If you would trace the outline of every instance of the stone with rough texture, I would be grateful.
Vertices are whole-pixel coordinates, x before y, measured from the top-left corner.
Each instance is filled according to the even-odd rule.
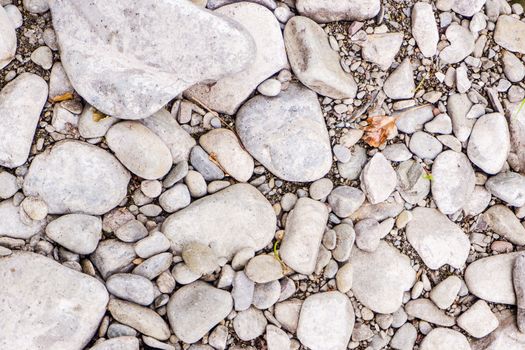
[[[368,35],[365,43],[363,43],[361,53],[364,60],[377,64],[382,70],[387,70],[392,64],[401,47],[403,40],[403,33],[383,33],[381,34],[374,34]]]
[[[208,245],[214,250],[218,257],[232,258],[235,253],[244,248],[250,247],[257,251],[263,248],[273,239],[276,223],[276,217],[271,205],[263,195],[253,186],[246,184],[236,184],[214,194],[194,202],[189,206],[169,216],[163,224],[162,230],[171,241],[174,253],[180,253],[185,244],[193,241]]]
[[[286,49],[292,70],[300,81],[308,87],[321,95],[330,97],[335,99],[354,98],[357,91],[357,85],[353,77],[343,71],[340,62],[340,56],[330,47],[326,33],[318,24],[306,17],[296,16],[289,20],[285,28],[284,34]]]
[[[7,13],[1,5],[0,14],[0,70],[6,66],[14,59],[17,47],[17,39],[15,29]]]
[[[236,124],[237,132],[243,144],[249,153],[266,167],[272,173],[284,180],[298,182],[307,182],[314,181],[324,176],[330,170],[332,159],[330,142],[322,112],[315,93],[298,84],[290,84],[287,90],[275,97],[256,96],[244,104],[237,114]]]
[[[437,45],[439,41],[439,34],[438,29],[431,4],[423,2],[417,2],[412,9],[412,34],[423,56],[428,57],[434,56],[437,50]]]
[[[491,230],[498,234],[499,236],[503,237],[512,243],[520,246],[525,245],[525,228],[517,217],[509,208],[503,205],[494,205],[485,212],[485,218]]]
[[[279,23],[271,11],[260,5],[247,2],[241,2],[221,7],[213,12],[235,21],[242,25],[255,41],[256,51],[255,58],[250,61],[249,67],[235,74],[230,75],[209,84],[198,84],[185,91],[185,95],[201,102],[209,108],[218,112],[233,115],[247,98],[248,98],[261,82],[287,66],[286,52]]]
[[[62,246],[71,251],[82,255],[86,255],[91,253],[95,250],[102,235],[102,220],[98,217],[81,214],[64,215],[49,223],[46,228],[46,235],[51,239]]]
[[[51,0],[50,5],[54,28],[57,34],[62,63],[76,91],[92,105],[104,113],[123,119],[141,119],[151,115],[180,93],[197,83],[207,80],[217,80],[245,69],[254,56],[255,46],[252,38],[242,26],[234,21],[199,8],[185,0],[157,1],[154,5],[138,0],[127,1],[119,0],[109,2],[100,0],[86,2],[82,0]],[[139,17],[141,26],[136,26]],[[169,30],[176,25],[177,30]]]
[[[462,229],[451,221],[444,215],[435,209],[418,207],[412,211],[413,218],[408,224],[406,230],[406,235],[408,240],[428,267],[433,270],[438,269],[446,264],[459,269],[464,265],[468,256],[470,249],[470,242],[467,235],[463,233]]]
[[[516,301],[512,278],[512,272],[514,263],[516,258],[520,253],[507,253],[488,257],[477,260],[469,265],[465,272],[465,282],[470,292],[481,299],[490,302],[515,305]]]
[[[26,252],[16,252],[9,256],[0,258],[0,276],[3,286],[0,292],[0,312],[2,316],[0,320],[0,348],[5,349],[30,350],[74,350],[83,349],[93,337],[106,310],[106,306],[109,297],[104,285],[94,278],[65,267],[50,259],[40,255]]]
[[[466,142],[468,138],[475,123],[475,119],[471,119],[467,118],[467,115],[471,109],[472,103],[466,94],[453,94],[448,98],[447,105],[448,113],[451,118],[452,123],[452,127],[454,134],[460,142]]]
[[[498,19],[494,33],[494,39],[497,44],[506,49],[512,52],[517,52],[525,55],[525,23],[519,19],[505,15],[501,15]]]
[[[220,164],[221,169],[239,182],[246,182],[252,177],[254,166],[254,162],[250,154],[243,149],[235,133],[230,130],[221,128],[210,131],[200,137],[199,142],[202,147],[208,154],[213,155],[215,160]]]
[[[419,348],[421,350],[452,350],[450,349],[459,350],[472,350],[466,337],[461,333],[451,329],[441,328],[434,328],[423,340]]]
[[[40,77],[34,74],[28,73],[23,73],[15,79],[7,84],[0,92],[0,166],[11,168],[17,167],[25,163],[29,155],[33,139],[39,119],[41,113],[47,99],[48,91],[47,83]],[[1,16],[0,14],[0,33],[1,35]],[[0,47],[3,40],[0,35]],[[0,9],[0,13],[4,10]]]
[[[355,317],[352,304],[347,296],[336,291],[310,295],[303,303],[300,313],[297,331],[297,336],[303,345],[313,350],[344,350],[346,349],[354,327]]]
[[[125,271],[129,271],[131,269],[133,260],[136,258],[136,253],[132,244],[125,243],[115,239],[111,239],[107,240],[102,240],[95,251],[91,256],[91,260],[98,270],[104,279],[108,278],[112,274]]]
[[[369,202],[372,204],[376,204],[385,201],[395,189],[397,182],[397,178],[396,173],[391,164],[383,155],[382,153],[376,153],[368,162],[364,168],[360,176],[361,182],[361,187],[365,193]]]
[[[476,338],[481,338],[489,334],[497,328],[499,324],[498,320],[491,310],[488,304],[484,300],[480,300],[475,303],[466,311],[457,318],[457,325],[463,329],[472,336]]]
[[[463,27],[457,23],[453,23],[446,29],[446,36],[450,44],[450,45],[441,50],[440,55],[441,62],[444,64],[452,64],[460,62],[473,52],[475,47],[475,40],[473,35],[468,28]]]
[[[363,21],[374,17],[379,13],[381,5],[379,0],[326,0],[322,1],[316,0],[296,0],[296,7],[300,14],[311,18],[319,23],[324,23],[338,21]]]
[[[285,234],[280,247],[280,256],[284,263],[297,272],[308,275],[314,272],[320,245],[328,218],[328,209],[323,203],[307,198],[300,198],[287,218],[285,229]]]
[[[487,114],[479,118],[473,128],[468,143],[467,153],[470,160],[487,174],[495,174],[501,171],[506,161],[510,151],[510,134],[507,122],[504,116],[499,113]]]
[[[433,179],[431,182],[431,188],[433,197],[440,211],[445,214],[451,214],[461,209],[467,203],[475,188],[475,175],[469,160],[464,154],[449,150],[442,153],[436,158],[432,167],[432,173]]]
[[[118,205],[127,194],[127,186],[130,179],[130,175],[114,156],[100,148],[80,141],[66,140],[55,144],[44,152],[36,156],[30,166],[24,181],[23,189],[25,195],[39,197],[47,203],[49,214],[82,213],[96,215],[104,214]]]
[[[525,348],[525,333],[520,332],[516,325],[516,320],[515,316],[509,312],[503,312],[498,317],[500,320],[498,328],[489,335],[471,344],[472,350],[503,350],[507,349],[518,350]]]
[[[167,174],[173,164],[170,150],[166,144],[154,133],[142,124],[134,121],[125,121],[113,125],[108,131],[106,135],[106,141],[109,147],[128,170],[142,178],[152,180],[160,178]]]
[[[284,331],[277,327],[273,325],[268,325],[266,328],[266,339],[268,350],[285,350],[290,349],[291,342],[288,336]]]
[[[512,206],[521,207],[525,205],[525,176],[514,172],[503,172],[488,179],[484,186],[491,192],[491,194]]]
[[[187,343],[192,343],[196,342],[226,317],[232,311],[233,305],[232,298],[229,292],[218,289],[202,281],[198,281],[178,289],[171,297],[167,307],[167,313],[170,324],[176,336],[183,341]]]
[[[345,218],[348,217],[361,207],[365,200],[365,194],[360,190],[354,187],[346,186],[339,186],[332,191],[328,197],[328,201],[334,213],[341,218]]]
[[[416,87],[414,82],[413,73],[410,60],[406,59],[393,71],[385,81],[383,86],[383,90],[387,96],[393,99],[405,99],[412,98]]]
[[[452,3],[451,9],[455,12],[463,16],[468,17],[472,17],[473,15],[481,10],[486,1],[487,0],[453,0]]]
[[[43,231],[46,223],[46,220],[36,221],[32,220],[29,222],[22,221],[20,211],[20,207],[14,205],[13,200],[6,200],[1,202],[0,203],[0,222],[2,223],[0,226],[0,237],[3,236],[14,238],[28,239],[33,236]]]
[[[410,259],[382,240],[377,249],[371,253],[364,252],[356,248],[352,249],[352,255],[349,262],[353,265],[354,274],[352,290],[355,296],[361,303],[375,312],[386,314],[393,313],[401,306],[404,292],[410,290],[415,281],[416,275],[410,264]]]

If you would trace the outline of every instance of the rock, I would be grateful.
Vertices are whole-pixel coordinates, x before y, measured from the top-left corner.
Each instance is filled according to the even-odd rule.
[[[389,76],[385,81],[383,86],[383,90],[387,96],[393,99],[408,99],[414,97],[414,92],[416,87],[414,82],[413,73],[410,60],[409,59],[405,59]]]
[[[435,328],[429,333],[427,335],[422,341],[419,350],[446,350],[450,349],[461,350],[469,350],[471,349],[468,341],[466,337],[461,333],[454,330],[443,328]]]
[[[214,252],[209,246],[195,242],[192,242],[184,246],[182,253],[182,257],[184,261],[190,270],[197,274],[201,274],[201,275],[213,273],[219,264],[216,257]]]
[[[79,118],[78,123],[78,130],[81,136],[85,138],[94,138],[101,137],[105,136],[110,127],[118,121],[115,117],[108,116],[98,121],[94,121],[98,119],[97,115],[98,111],[93,107],[87,104],[86,104]]]
[[[363,21],[374,17],[379,13],[381,5],[379,0],[372,0],[354,1],[356,0],[344,1],[330,0],[322,2],[311,0],[296,0],[296,7],[301,15],[311,18],[319,23],[324,23],[338,21]]]
[[[517,313],[517,325],[519,330],[522,331],[525,329],[525,255],[521,254],[516,257],[514,262],[512,274],[513,280],[514,289],[516,297]],[[493,322],[497,327],[497,323]]]
[[[400,350],[407,350],[412,349],[414,345],[417,338],[417,331],[415,327],[410,323],[406,323],[401,327],[400,327],[391,340],[390,345],[393,349]]]
[[[376,153],[368,162],[364,168],[360,176],[362,189],[366,194],[368,201],[372,204],[376,204],[385,201],[395,189],[397,182],[397,176],[389,161],[384,157],[382,153]]]
[[[330,47],[326,33],[318,24],[306,17],[296,16],[290,19],[286,25],[284,34],[286,49],[292,70],[297,77],[303,84],[321,95],[336,99],[354,98],[357,92],[357,85],[352,76],[344,72],[340,63],[340,56]]]
[[[161,195],[159,199],[159,203],[163,210],[169,213],[175,212],[188,206],[191,202],[191,196],[187,186],[184,184],[180,183],[167,190]]]
[[[198,281],[178,289],[171,297],[167,307],[167,313],[170,324],[176,336],[181,340],[187,343],[195,343],[220,322],[232,311],[233,303],[230,293],[213,287],[202,281]]]
[[[346,349],[354,327],[355,317],[353,308],[349,298],[345,295],[336,291],[316,294],[310,296],[305,299],[301,309],[297,331],[297,336],[303,345],[313,350],[331,349],[336,350],[342,350]]]
[[[521,207],[525,205],[525,176],[512,172],[503,172],[488,179],[484,186],[491,192],[491,194],[512,206]]]
[[[494,205],[487,210],[484,215],[489,226],[492,231],[505,238],[512,243],[518,245],[525,245],[525,227],[521,225],[520,221],[512,211],[507,207],[503,205]]]
[[[348,263],[344,265],[337,271],[336,278],[337,289],[342,293],[347,293],[351,290],[353,282],[353,269],[351,264]]]
[[[489,334],[497,328],[499,324],[498,320],[491,310],[488,304],[484,300],[479,300],[470,307],[470,308],[458,317],[457,322],[458,326],[460,327],[472,336],[476,338],[481,338]]]
[[[469,291],[480,299],[490,302],[515,305],[516,301],[512,279],[512,272],[515,259],[520,253],[510,253],[491,256],[477,260],[469,265],[465,271],[465,281]]]
[[[506,161],[510,151],[510,135],[508,125],[504,116],[499,113],[487,114],[479,118],[473,128],[470,136],[467,150],[469,159],[486,173],[491,174],[496,174],[501,171]]]
[[[66,73],[61,63],[57,61],[53,66],[50,74],[49,81],[49,99],[54,99],[65,94],[69,93],[73,94],[74,90],[70,83]],[[88,106],[85,107],[88,108]]]
[[[172,165],[172,157],[169,149],[163,141],[149,129],[138,122],[126,121],[113,125],[108,131],[106,135],[106,141],[109,147],[115,154],[118,159],[132,172],[140,177],[151,180],[160,178],[167,174]]]
[[[295,333],[297,329],[299,318],[299,316],[303,302],[302,300],[294,298],[277,304],[275,306],[275,317],[283,327],[283,328],[292,333]]]
[[[525,77],[525,66],[520,59],[515,56],[515,55],[508,51],[504,50],[502,54],[503,70],[505,75],[510,82],[518,82],[522,81]]]
[[[193,170],[189,170],[184,180],[184,181],[188,188],[192,197],[199,198],[207,194],[207,185],[205,180],[203,176],[198,172]]]
[[[351,215],[362,205],[365,200],[365,196],[363,192],[356,188],[348,186],[339,186],[332,191],[328,197],[328,201],[334,213],[341,218],[345,218]]]
[[[450,134],[452,131],[452,122],[450,117],[446,114],[439,114],[431,121],[425,124],[425,131],[432,133],[443,134]]]
[[[165,252],[155,255],[149,258],[143,262],[133,269],[133,273],[147,278],[151,280],[157,277],[163,272],[169,269],[173,261],[173,254]]]
[[[264,96],[273,97],[277,96],[280,93],[282,89],[282,84],[279,80],[272,78],[268,79],[263,82],[257,87],[257,91]]]
[[[472,104],[467,95],[465,94],[452,94],[448,99],[447,105],[448,111],[452,121],[452,126],[454,134],[461,142],[467,141],[475,122],[475,120],[467,118],[467,114],[471,109]]]
[[[132,336],[121,336],[103,341],[98,343],[93,347],[88,350],[139,350],[139,342],[137,338]]]
[[[200,146],[195,146],[192,150],[190,154],[190,162],[193,168],[197,171],[203,176],[206,181],[210,181],[219,180],[223,179],[225,175],[221,168],[217,165],[211,160],[211,156],[206,153]]]
[[[403,39],[403,33],[384,33],[382,34],[371,34],[367,36],[367,40],[363,44],[361,54],[364,60],[377,64],[381,70],[388,70],[394,61],[395,58],[400,49]]]
[[[462,208],[468,201],[474,190],[475,184],[475,175],[471,165],[468,159],[464,154],[449,150],[442,153],[436,158],[432,167],[432,171],[433,181],[431,181],[431,188],[433,197],[440,211],[445,214],[451,214]]]
[[[138,0],[128,1],[115,1],[108,5],[99,0],[89,2],[56,0],[50,4],[54,28],[57,34],[62,63],[76,91],[92,105],[104,113],[123,119],[140,119],[151,115],[184,90],[202,81],[215,81],[243,70],[254,59],[255,46],[250,34],[239,24],[230,19],[210,13],[185,1],[160,1],[153,7]],[[137,16],[141,17],[141,31],[134,30]],[[165,29],[172,27],[173,23],[184,30],[170,31]],[[133,9],[134,15],[128,15],[128,9]],[[90,21],[93,16],[99,19],[95,22]],[[195,23],[207,23],[196,27]],[[212,45],[215,50],[208,50]]]
[[[37,254],[25,252],[14,252],[11,256],[0,258],[0,277],[4,285],[0,293],[0,324],[2,331],[0,335],[0,347],[5,348],[28,349],[49,349],[72,350],[84,348],[91,340],[98,328],[100,322],[105,313],[108,300],[108,294],[103,285],[94,278],[65,267],[50,259]],[[26,313],[30,310],[30,316]]]
[[[350,159],[347,163],[338,162],[337,166],[339,173],[344,179],[353,180],[357,179],[360,175],[362,170],[368,159],[365,149],[359,145],[355,145],[351,150],[351,154]]]
[[[474,51],[475,45],[475,39],[470,30],[456,23],[452,23],[446,30],[446,35],[447,39],[450,43],[450,45],[441,50],[440,55],[441,62],[444,64],[450,64],[459,63]]]
[[[503,15],[498,18],[495,29],[494,34],[494,39],[497,44],[506,49],[512,52],[517,52],[525,55],[525,43],[523,39],[525,36],[525,23],[518,19],[511,16]]]
[[[435,55],[437,50],[437,45],[439,41],[439,34],[438,29],[431,4],[423,2],[418,2],[413,6],[411,15],[412,23],[412,34],[423,56],[427,57],[431,57]]]
[[[0,50],[0,69],[1,69],[8,65],[14,58],[16,53],[17,45],[17,39],[15,29],[7,13],[3,7],[0,10],[0,43],[1,41]]]
[[[141,305],[146,306],[151,304],[155,297],[155,290],[152,282],[148,279],[140,275],[124,273],[118,273],[120,274],[115,274],[109,277],[106,282],[106,286],[109,292],[116,297],[122,299]]]
[[[525,346],[525,334],[519,331],[519,330],[516,326],[515,315],[508,313],[506,316],[501,318],[499,327],[489,335],[471,344],[472,350],[496,350],[501,348],[504,349],[519,349]]]
[[[322,112],[316,94],[298,84],[290,84],[289,88],[278,96],[272,98],[261,96],[256,96],[244,104],[237,114],[236,126],[239,137],[249,153],[260,162],[271,172],[280,178],[287,181],[302,182],[314,181],[324,176],[329,171],[332,159],[329,138]]]
[[[23,0],[23,6],[28,12],[36,14],[40,14],[45,12],[49,10],[49,6],[47,1],[43,0]]]
[[[381,226],[376,220],[372,219],[365,219],[360,221],[355,224],[355,229],[356,237],[355,242],[357,247],[362,250],[366,252],[372,252],[376,250],[379,244],[381,238]]]
[[[0,221],[2,224],[0,227],[0,236],[5,236],[13,238],[29,239],[31,237],[43,231],[46,221],[44,220],[37,221],[33,220],[22,220],[21,215],[20,207],[14,205],[13,200],[7,200],[0,202]]]
[[[28,73],[23,73],[14,80],[6,84],[0,92],[0,117],[2,120],[0,127],[0,165],[9,168],[15,168],[25,163],[28,158],[34,136],[41,112],[46,102],[48,93],[47,83],[40,77],[34,74]],[[3,42],[2,25],[2,19],[3,9],[0,9],[0,37]],[[2,64],[2,49],[0,45],[0,67]]]
[[[355,232],[352,226],[347,224],[341,224],[334,227],[334,230],[336,234],[336,248],[331,252],[334,259],[339,262],[345,262],[349,259],[352,247],[354,243],[355,239]]]
[[[257,309],[264,310],[268,309],[274,305],[280,299],[281,291],[281,283],[277,280],[273,280],[275,281],[255,285],[253,297],[253,304]]]
[[[49,223],[46,228],[46,235],[54,241],[72,252],[84,255],[90,254],[95,250],[102,235],[102,221],[99,217],[81,214],[64,215]]]
[[[487,191],[484,187],[480,186],[476,186],[473,193],[468,202],[463,208],[464,214],[470,216],[475,216],[483,212],[487,208],[491,201],[492,197],[489,191]]]
[[[17,177],[6,171],[1,171],[0,174],[0,198],[2,199],[6,199],[10,198],[17,192],[20,187],[18,182]]]
[[[462,283],[461,279],[458,277],[453,275],[448,277],[433,288],[430,293],[430,299],[440,308],[445,310],[450,307],[453,303],[460,290]]]
[[[468,256],[470,249],[470,242],[468,238],[458,226],[452,222],[444,215],[435,209],[418,207],[412,211],[413,218],[408,224],[406,230],[407,239],[417,252],[425,264],[431,269],[436,270],[446,264],[459,269],[464,265]]]
[[[255,285],[255,282],[249,279],[243,271],[238,271],[240,272],[236,272],[232,282],[232,288],[231,293],[234,303],[234,307],[236,311],[240,311],[247,310],[251,305],[253,301]]]
[[[468,76],[468,70],[465,64],[461,64],[460,66],[456,68],[456,87],[459,93],[464,93],[471,89],[472,84]]]
[[[250,154],[243,149],[235,133],[226,129],[215,129],[201,136],[199,142],[205,151],[211,155],[213,154],[214,160],[218,162],[224,171],[239,182],[246,182],[252,177],[254,166],[254,162]]]
[[[396,125],[399,131],[404,133],[411,134],[419,130],[423,130],[423,125],[434,118],[433,112],[433,108],[430,104],[407,109],[394,113],[393,116],[397,118]]]
[[[251,259],[248,263],[245,268],[245,272],[248,278],[257,283],[266,283],[270,282],[275,281],[283,277],[283,270],[281,265],[279,261],[272,255],[261,254]]]
[[[115,232],[115,236],[120,240],[124,242],[132,243],[140,240],[146,237],[148,234],[147,228],[138,220],[132,219],[119,227]]]
[[[177,283],[180,284],[184,285],[189,284],[198,280],[201,276],[200,274],[197,274],[190,270],[186,264],[184,263],[180,263],[176,265],[175,266],[172,271],[172,274]]]
[[[434,324],[439,326],[443,326],[450,327],[454,325],[455,321],[453,317],[447,315],[428,299],[420,299],[412,300],[408,302],[405,306],[405,310],[408,315]]]
[[[364,252],[358,249],[353,249],[350,261],[354,269],[352,290],[355,296],[361,303],[375,312],[386,314],[395,312],[401,306],[404,292],[410,290],[415,281],[415,272],[411,267],[409,258],[382,240],[377,249],[371,253]]]
[[[308,275],[314,272],[320,245],[328,218],[328,210],[323,203],[307,198],[300,198],[286,220],[285,234],[280,247],[280,256],[285,264],[297,272]]]
[[[254,339],[258,337],[263,334],[265,329],[267,325],[267,321],[262,311],[256,309],[252,307],[244,311],[239,312],[233,321],[233,325],[235,332],[239,338],[243,341],[249,341]]]
[[[52,52],[50,48],[46,46],[41,46],[39,47],[33,51],[30,57],[33,62],[38,65],[42,67],[43,69],[48,70],[53,66],[53,56]]]
[[[312,183],[309,188],[309,194],[312,199],[317,200],[322,200],[326,198],[332,191],[334,186],[332,180],[331,180],[327,178],[322,178]]]
[[[40,197],[46,202],[50,214],[61,214],[73,212],[95,215],[100,215],[105,213],[117,206],[127,194],[127,186],[131,176],[122,165],[109,153],[95,146],[83,142],[71,140],[66,140],[57,143],[52,147],[36,156],[30,166],[23,185],[24,195]],[[92,170],[96,165],[96,173]]]
[[[243,102],[248,98],[261,82],[287,66],[286,53],[283,38],[278,21],[270,10],[260,5],[247,2],[240,2],[221,7],[213,12],[223,17],[228,18],[242,25],[252,37],[255,43],[255,58],[251,60],[249,66],[245,69],[208,84],[198,84],[185,91],[186,95],[201,102],[209,108],[220,113],[234,115]]]
[[[23,24],[23,19],[22,14],[16,5],[9,5],[3,6],[6,13],[11,21],[15,29],[16,29],[20,28]]]
[[[161,316],[151,309],[128,302],[117,299],[111,299],[108,305],[108,309],[114,319],[119,322],[129,326],[141,333],[159,340],[167,340],[170,336],[170,331],[168,326]]]
[[[145,259],[152,257],[154,255],[167,251],[170,247],[170,242],[165,235],[158,231],[154,231],[148,236],[141,240],[135,244],[134,249],[138,256]]]
[[[134,248],[133,250],[133,245],[121,242],[115,239],[111,239],[107,240],[102,240],[95,251],[91,256],[92,261],[104,279],[106,279],[111,275],[115,273],[127,271],[131,270],[132,263],[136,256]]]
[[[180,253],[186,244],[193,241],[210,246],[219,257],[227,257],[231,259],[236,252],[243,248],[250,247],[256,250],[262,249],[273,239],[276,225],[276,217],[271,205],[259,191],[250,185],[246,184],[236,184],[214,194],[194,202],[188,207],[169,216],[163,224],[162,230],[171,241],[174,252]]]
[[[273,325],[268,325],[266,328],[266,342],[269,350],[285,350],[290,348],[291,342],[288,336],[284,331],[277,327]]]
[[[410,146],[409,144],[410,151],[420,158],[423,159],[433,159],[439,155],[442,151],[443,147],[441,143],[433,136],[425,132],[421,131],[416,131],[412,136],[410,140]]]

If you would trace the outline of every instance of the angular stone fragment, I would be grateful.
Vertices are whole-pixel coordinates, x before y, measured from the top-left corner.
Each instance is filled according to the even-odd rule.
[[[403,33],[384,33],[382,34],[374,34],[368,35],[365,43],[363,44],[361,52],[363,59],[376,64],[383,70],[387,70],[392,64],[400,48],[403,41]]]
[[[328,210],[323,203],[307,198],[300,198],[297,202],[294,208],[287,218],[284,237],[280,247],[280,255],[284,263],[297,272],[308,275],[314,272],[319,248],[328,218]]]
[[[525,23],[518,19],[511,16],[503,15],[498,18],[494,34],[494,39],[497,44],[506,49],[512,52],[516,52],[518,53],[525,54]]]
[[[326,0],[322,1],[314,0],[296,0],[296,7],[300,14],[311,18],[317,22],[322,23],[338,21],[363,21],[374,17],[379,13],[381,5],[379,0]]]
[[[397,118],[396,125],[399,131],[404,133],[411,134],[419,130],[422,130],[425,123],[426,123],[434,118],[433,112],[433,107],[430,105],[424,105],[407,109],[394,113],[393,116]]]
[[[201,81],[216,80],[243,70],[253,58],[255,47],[249,33],[238,23],[199,8],[185,0],[157,1],[154,5],[138,0],[117,0],[109,2],[98,0],[86,2],[82,0],[52,0],[50,4],[54,28],[57,34],[62,63],[76,91],[90,103],[103,113],[125,119],[141,119],[151,115],[183,91]],[[136,24],[140,17],[140,31]]]
[[[223,17],[231,19],[240,24],[248,31],[255,43],[255,58],[251,60],[247,68],[235,74],[231,74],[209,84],[198,84],[185,91],[186,95],[201,102],[209,108],[218,112],[233,115],[241,105],[253,92],[261,82],[287,66],[287,60],[283,38],[278,21],[270,10],[260,5],[247,2],[240,2],[221,7],[213,12]]]
[[[397,182],[397,178],[396,173],[392,167],[391,163],[384,157],[382,153],[378,152],[370,159],[364,168],[360,176],[361,182],[361,187],[366,194],[369,202],[372,204],[376,204],[385,201],[395,189]]]
[[[0,166],[11,168],[17,167],[25,163],[28,157],[33,139],[41,112],[47,99],[48,90],[47,83],[40,77],[34,74],[28,73],[23,73],[15,79],[7,84],[0,92]],[[3,9],[0,9],[0,52],[2,43],[1,30],[2,22],[1,18]],[[1,64],[1,51],[0,53],[0,66]]]
[[[94,278],[65,267],[50,259],[38,254],[23,252],[17,252],[7,257],[0,258],[0,278],[3,287],[0,291],[0,330],[0,348],[5,349],[30,350],[41,349],[74,350],[83,349],[93,337],[106,310],[106,305],[108,301],[108,294],[102,283]]]
[[[275,233],[276,217],[271,205],[263,195],[253,186],[246,184],[236,184],[214,194],[196,201],[189,206],[169,216],[163,224],[162,230],[171,241],[174,252],[180,253],[186,244],[193,241],[208,245],[214,250],[218,257],[232,258],[235,253],[244,248],[250,247],[257,251],[265,247],[272,239]]]
[[[286,49],[292,70],[300,81],[308,87],[321,95],[337,99],[354,98],[357,91],[357,85],[352,76],[344,72],[340,63],[340,56],[330,47],[327,36],[323,29],[313,21],[308,18],[299,16],[295,16],[287,22],[284,33]]]
[[[392,99],[406,99],[414,97],[415,86],[411,64],[410,60],[406,59],[393,71],[385,81],[383,88],[386,95]]]
[[[55,144],[44,152],[36,156],[30,166],[24,181],[23,189],[25,195],[39,197],[46,202],[50,214],[59,214],[75,212],[96,215],[104,214],[118,205],[127,194],[127,186],[130,179],[130,173],[110,153],[96,146],[80,141],[66,140]]]
[[[412,34],[423,56],[428,57],[434,56],[437,50],[437,46],[439,39],[439,34],[438,29],[431,4],[423,2],[417,2],[412,9]]]

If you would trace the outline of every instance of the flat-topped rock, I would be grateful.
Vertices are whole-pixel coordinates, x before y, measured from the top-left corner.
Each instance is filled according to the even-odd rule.
[[[104,214],[118,205],[127,194],[127,186],[130,179],[130,174],[118,161],[115,157],[108,152],[100,148],[81,141],[66,140],[58,143],[35,157],[25,178],[23,188],[25,195],[39,197],[47,203],[49,214],[82,213],[96,215]]]
[[[343,0],[345,1],[331,0],[320,1],[314,0],[296,0],[296,7],[300,14],[304,16],[309,17],[319,23],[324,23],[338,21],[363,21],[374,17],[379,13],[381,5],[379,0]]]
[[[162,230],[171,241],[172,247],[176,253],[180,253],[186,244],[193,241],[208,245],[214,250],[218,257],[226,257],[230,258],[241,249],[249,247],[257,251],[265,247],[273,239],[276,223],[276,217],[271,205],[263,195],[253,186],[246,184],[236,184],[214,194],[195,201],[189,206],[169,216],[163,224]]]
[[[15,168],[25,163],[28,157],[40,115],[47,99],[48,91],[47,83],[40,77],[34,74],[28,73],[23,73],[15,79],[4,86],[0,93],[0,165],[9,168]],[[3,10],[0,10],[0,52],[3,39],[1,35],[1,14]],[[1,64],[1,51],[0,53],[0,66]]]
[[[262,5],[248,2],[240,2],[220,7],[214,13],[230,19],[242,25],[252,37],[255,43],[255,58],[251,60],[247,68],[235,74],[231,74],[226,77],[208,84],[199,84],[185,91],[185,95],[200,101],[209,108],[218,112],[233,115],[241,105],[255,90],[260,83],[287,66],[287,60],[283,38],[278,21],[272,12]]]
[[[0,278],[4,284],[0,294],[0,324],[2,331],[0,335],[0,348],[8,349],[29,350],[41,349],[74,350],[83,349],[93,337],[105,312],[108,299],[108,294],[103,284],[94,278],[65,267],[54,261],[41,255],[25,252],[17,252],[7,257],[0,258]]]
[[[244,104],[237,114],[236,126],[239,137],[249,153],[275,175],[284,180],[298,182],[307,182],[314,181],[324,176],[330,170],[332,159],[329,138],[325,123],[319,102],[315,93],[299,84],[290,84],[287,90],[282,92],[276,97],[256,96]]]
[[[151,115],[180,93],[199,82],[207,80],[216,80],[243,70],[254,58],[255,46],[249,33],[238,23],[223,16],[219,16],[198,7],[185,0],[167,1],[157,1],[154,6],[139,0],[117,0],[110,3],[99,0],[87,2],[80,0],[52,0],[50,6],[54,29],[57,35],[62,63],[76,91],[85,99],[103,113],[125,119],[141,119]],[[137,17],[140,17],[140,30],[136,30]]]

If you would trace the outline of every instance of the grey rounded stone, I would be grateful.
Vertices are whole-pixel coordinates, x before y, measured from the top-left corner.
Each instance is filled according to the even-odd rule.
[[[418,131],[411,136],[409,147],[410,151],[422,159],[433,159],[439,155],[442,152],[443,146],[436,138],[426,132]]]
[[[142,276],[134,274],[120,273],[122,274],[115,274],[109,277],[106,282],[106,287],[111,294],[118,298],[133,302],[137,304],[146,306],[151,304],[155,297],[155,291],[152,282],[148,279]]]
[[[328,197],[328,201],[334,213],[341,218],[345,218],[351,215],[364,203],[365,199],[365,194],[360,190],[356,188],[348,186],[339,186],[332,191]]]
[[[186,245],[185,245],[182,251],[182,257],[188,268],[197,274],[201,274],[201,275],[213,273],[219,265],[218,260],[214,252],[209,246],[196,242],[192,242]]]
[[[235,332],[240,339],[244,341],[249,341],[254,339],[258,337],[264,333],[267,323],[268,323],[262,311],[261,311],[252,307],[244,311],[239,312],[233,321],[233,325]]]
[[[283,277],[283,269],[280,262],[272,255],[261,254],[251,259],[247,264],[245,268],[245,272],[248,277],[253,281],[257,283],[266,283],[274,281],[279,279]]]
[[[81,214],[64,215],[50,222],[46,228],[46,235],[51,239],[62,246],[71,251],[83,255],[91,254],[95,250],[102,235],[102,222],[100,218],[93,216]]]

